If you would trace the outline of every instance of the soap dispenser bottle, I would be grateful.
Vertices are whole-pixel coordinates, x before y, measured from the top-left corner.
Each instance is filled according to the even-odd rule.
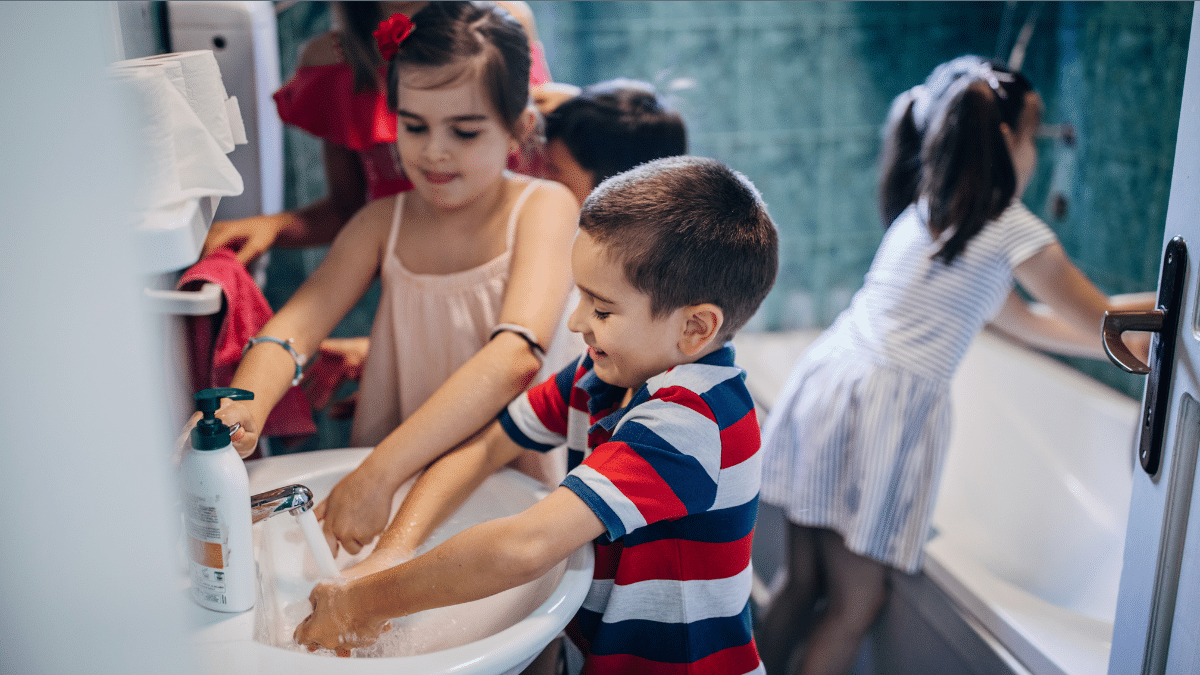
[[[242,612],[252,607],[255,601],[255,575],[252,546],[249,482],[245,465],[230,440],[231,429],[214,416],[222,398],[244,400],[253,399],[253,392],[233,388],[211,388],[195,393],[196,406],[203,416],[191,432],[191,448],[184,457],[180,470],[183,508],[187,534],[192,597],[201,607],[224,612]]]

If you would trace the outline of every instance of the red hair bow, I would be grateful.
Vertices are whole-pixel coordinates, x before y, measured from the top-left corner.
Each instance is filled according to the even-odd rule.
[[[411,33],[415,26],[408,16],[398,13],[381,22],[377,30],[373,33],[380,51],[385,61],[389,61],[397,52],[401,44]]]

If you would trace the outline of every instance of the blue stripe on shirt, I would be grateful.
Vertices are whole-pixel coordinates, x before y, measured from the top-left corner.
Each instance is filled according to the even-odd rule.
[[[692,517],[671,521],[661,521],[651,524],[625,535],[622,543],[627,548],[640,544],[665,539],[676,539],[709,543],[725,543],[739,540],[750,534],[754,528],[758,511],[758,498],[741,505],[725,509],[707,512],[702,516]]]
[[[699,460],[674,448],[666,441],[639,423],[632,421],[624,424],[616,436],[650,465],[675,496],[682,502],[689,515],[704,512],[714,504],[718,485],[711,479]]]
[[[596,630],[591,645],[591,652],[596,655],[627,654],[662,663],[692,663],[723,650],[748,644],[751,634],[751,616],[749,601],[738,615],[705,619],[686,624],[666,623],[644,620],[628,620],[615,623],[601,623],[595,612],[581,609],[577,617],[581,628]]]
[[[754,410],[754,404],[747,388],[723,386],[713,388],[701,395],[701,399],[709,406],[714,415],[718,428],[724,430],[738,422],[750,411]],[[742,374],[740,378],[744,380],[745,375]]]
[[[625,524],[612,508],[591,489],[584,481],[573,475],[568,475],[560,485],[571,490],[591,508],[607,529],[607,533],[598,539],[605,544],[611,543],[625,534]]]
[[[499,423],[510,439],[523,448],[534,450],[540,452],[546,452],[553,449],[558,446],[535,442],[526,435],[518,426],[507,409],[502,410],[498,418]]]

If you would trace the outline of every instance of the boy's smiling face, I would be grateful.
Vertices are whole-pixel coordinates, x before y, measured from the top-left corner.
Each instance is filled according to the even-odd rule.
[[[686,322],[686,308],[680,308],[658,318],[652,318],[650,298],[629,284],[621,265],[609,256],[607,247],[601,245],[584,231],[579,231],[573,246],[572,265],[576,283],[580,290],[580,302],[569,318],[568,328],[582,335],[594,364],[596,374],[607,384],[633,389],[639,387],[652,377],[690,359],[678,347]]]

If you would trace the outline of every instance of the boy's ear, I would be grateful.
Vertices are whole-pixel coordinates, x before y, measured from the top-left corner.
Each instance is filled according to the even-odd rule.
[[[724,324],[723,311],[717,305],[710,303],[703,303],[682,308],[684,325],[678,344],[679,350],[685,355],[689,357],[695,356],[712,344],[719,334]]]

